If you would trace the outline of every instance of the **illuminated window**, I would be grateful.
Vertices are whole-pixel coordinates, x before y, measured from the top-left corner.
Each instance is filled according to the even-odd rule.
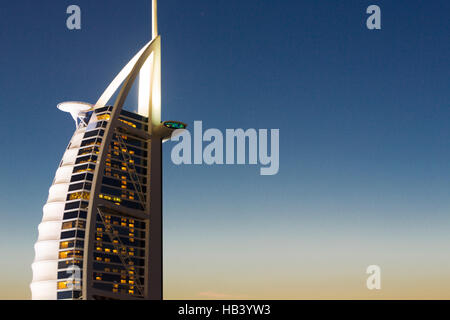
[[[82,251],[78,250],[72,250],[68,251],[61,251],[59,254],[59,259],[76,258],[82,258]]]
[[[63,223],[62,228],[64,230],[74,228],[74,224],[75,226],[74,222],[70,221],[72,222],[67,222]]]
[[[138,127],[133,123],[122,119],[121,119],[118,120],[120,121],[134,128]]]
[[[64,281],[62,282],[58,282],[58,288],[59,290],[63,289],[67,289],[68,288],[67,283],[68,282]]]
[[[106,121],[110,120],[110,115],[108,114],[104,114],[102,115],[98,115],[97,118],[98,121],[106,120]]]
[[[70,200],[76,200],[80,199],[89,200],[90,196],[90,193],[88,192],[78,192],[70,194],[69,199]]]
[[[60,249],[64,249],[69,248],[69,244],[74,242],[72,241],[73,242],[64,241],[66,242],[61,242],[60,245]]]

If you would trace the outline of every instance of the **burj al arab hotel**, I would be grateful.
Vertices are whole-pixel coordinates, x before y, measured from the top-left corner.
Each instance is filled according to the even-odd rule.
[[[152,40],[142,48],[120,72],[95,104],[80,102],[66,102],[58,105],[59,110],[70,113],[75,121],[76,128],[57,170],[53,183],[49,191],[48,201],[43,208],[43,218],[39,228],[39,236],[35,248],[35,258],[32,265],[33,279],[30,286],[33,300],[115,300],[135,299],[162,300],[162,143],[178,130],[186,129],[186,125],[176,121],[161,122],[161,39],[158,34],[157,17],[157,2],[153,0]],[[139,74],[138,113],[133,113],[123,109],[127,97]],[[114,95],[116,100],[113,104],[107,105]]]

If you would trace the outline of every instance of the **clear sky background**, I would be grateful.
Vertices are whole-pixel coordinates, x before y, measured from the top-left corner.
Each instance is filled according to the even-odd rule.
[[[382,298],[450,298],[450,151],[449,144],[450,89],[450,2],[446,0],[417,1],[209,0],[159,0],[159,23],[163,41],[163,119],[185,121],[192,127],[194,120],[202,120],[205,128],[280,128],[280,173],[274,177],[260,176],[258,166],[174,166],[170,161],[171,143],[166,144],[164,181],[165,231],[165,299],[247,298],[251,299]],[[54,174],[75,127],[71,117],[55,109],[58,103],[72,99],[94,103],[121,68],[150,38],[150,0],[83,0],[18,0],[2,2],[0,9],[0,137],[2,153],[0,159],[0,299],[28,299],[37,228]],[[375,263],[382,268],[382,290],[375,292],[365,289],[366,267]],[[365,26],[367,6],[377,3],[382,9],[382,31],[369,31]],[[76,3],[82,8],[82,31],[66,30],[66,7]]]

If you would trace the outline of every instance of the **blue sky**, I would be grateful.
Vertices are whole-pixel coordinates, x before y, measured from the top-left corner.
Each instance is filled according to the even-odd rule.
[[[411,289],[401,281],[403,267],[418,265],[414,278],[422,279],[422,294],[450,297],[450,258],[443,253],[450,250],[450,157],[448,120],[450,115],[449,1],[360,1],[214,0],[161,0],[159,4],[160,32],[163,38],[163,119],[180,120],[192,125],[194,120],[202,120],[204,128],[255,128],[280,129],[280,173],[274,177],[261,177],[257,166],[174,166],[170,161],[171,143],[165,145],[164,200],[165,210],[166,282],[168,298],[195,298],[218,295],[276,298],[329,297],[365,297],[367,292],[359,290],[366,265],[378,263],[392,273],[391,288],[381,293],[381,298],[402,297]],[[72,99],[94,103],[121,68],[150,38],[150,0],[123,1],[109,0],[44,1],[18,0],[2,4],[0,11],[0,91],[2,150],[0,196],[1,203],[0,248],[8,258],[0,262],[2,290],[0,297],[27,298],[33,255],[33,245],[50,185],[63,152],[73,132],[73,121],[55,108],[58,103]],[[82,11],[82,31],[69,31],[65,26],[67,5],[78,4]],[[367,6],[378,4],[382,11],[382,31],[369,31],[365,26]],[[335,274],[326,268],[320,274],[314,271],[327,264],[334,265]],[[263,256],[264,249],[277,259],[272,265]],[[437,275],[442,279],[439,286],[429,278]],[[261,265],[272,266],[265,272],[256,272]],[[349,286],[337,285],[346,275]],[[301,269],[311,271],[308,282]],[[351,247],[353,254],[347,258],[346,253]]]

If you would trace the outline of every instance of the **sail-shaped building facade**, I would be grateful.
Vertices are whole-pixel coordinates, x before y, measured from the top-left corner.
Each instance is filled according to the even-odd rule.
[[[31,285],[32,300],[56,300],[79,299],[87,300],[116,299],[143,299],[162,300],[162,142],[178,130],[186,128],[185,124],[175,121],[161,122],[161,40],[157,30],[156,0],[153,0],[153,38],[122,70],[95,104],[76,102],[66,102],[59,105],[58,109],[70,113],[75,121],[76,129],[57,170],[47,201],[43,209],[43,218],[39,228],[39,237],[35,247],[35,258],[32,265],[33,277]],[[126,97],[140,74],[138,114],[123,109]],[[116,92],[116,99],[113,105],[107,104]]]

